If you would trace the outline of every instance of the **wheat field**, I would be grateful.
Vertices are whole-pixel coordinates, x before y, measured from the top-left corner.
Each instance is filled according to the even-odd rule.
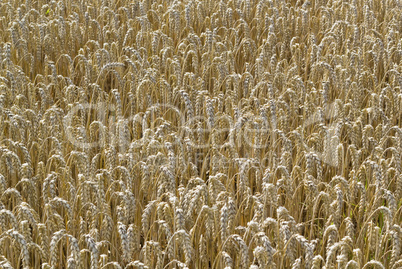
[[[327,268],[402,268],[402,2],[398,0],[181,0],[1,0],[0,8],[0,268],[226,268]]]

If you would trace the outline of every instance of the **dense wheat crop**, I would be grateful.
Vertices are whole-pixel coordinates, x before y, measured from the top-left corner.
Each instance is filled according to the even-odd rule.
[[[398,0],[225,0],[221,1],[117,0],[1,0],[0,6],[0,267],[7,268],[371,268],[402,268],[402,33],[402,3]]]

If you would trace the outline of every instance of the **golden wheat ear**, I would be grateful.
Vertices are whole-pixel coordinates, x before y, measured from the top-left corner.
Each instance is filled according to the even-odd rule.
[[[399,0],[372,1],[304,0],[174,0],[101,0],[61,1],[3,0],[0,8],[0,267],[9,268],[220,268],[401,268],[402,173],[401,154],[402,69],[401,5]]]

